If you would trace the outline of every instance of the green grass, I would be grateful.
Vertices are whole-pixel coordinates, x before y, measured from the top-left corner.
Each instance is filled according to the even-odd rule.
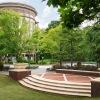
[[[57,59],[42,59],[44,60],[39,60],[38,63],[41,64],[49,64],[58,63],[60,61]]]
[[[48,94],[44,92],[40,92],[28,89],[28,88],[23,87],[17,82],[13,80],[8,76],[0,74],[0,100],[100,100],[99,96],[98,98],[94,98],[80,97],[66,96],[67,97],[52,94]]]

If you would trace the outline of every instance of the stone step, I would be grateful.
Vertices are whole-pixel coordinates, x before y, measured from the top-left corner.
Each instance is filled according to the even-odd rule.
[[[45,89],[56,90],[62,92],[60,91],[65,92],[69,92],[73,93],[71,92],[76,93],[85,93],[90,94],[92,92],[89,90],[80,89],[76,89],[70,88],[71,89],[67,88],[61,87],[50,86],[44,85],[40,83],[31,82],[31,81],[27,79],[24,79],[22,80],[28,84],[32,85],[33,86],[39,87]]]
[[[90,92],[91,88],[89,85],[88,87],[83,85],[84,86],[76,86],[78,85],[75,86],[68,84],[67,85],[63,84],[52,83],[39,80],[36,79],[31,77],[26,77],[27,80],[28,78],[28,80],[37,84],[40,84],[50,86],[58,87],[71,89],[71,88],[75,89],[88,90],[89,90]],[[49,81],[50,81],[50,80],[49,79]]]
[[[68,92],[57,90],[53,90],[45,88],[38,87],[31,85],[27,83],[22,80],[18,81],[21,82],[19,83],[26,87],[36,90],[47,92],[56,94],[65,95],[69,95],[78,96],[82,96],[91,97],[91,94],[87,93],[82,93],[72,92]]]
[[[91,83],[80,83],[72,82],[66,81],[68,82],[63,81],[59,81],[53,80],[42,78],[36,75],[29,75],[29,77],[31,77],[37,80],[49,83],[52,83],[65,85],[76,86],[80,86],[91,87]]]

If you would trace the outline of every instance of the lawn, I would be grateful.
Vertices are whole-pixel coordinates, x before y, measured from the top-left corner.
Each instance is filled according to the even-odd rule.
[[[100,100],[99,96],[98,98],[94,98],[80,97],[66,96],[62,96],[51,94],[47,94],[49,93],[42,92],[31,90],[27,88],[23,87],[17,82],[13,80],[8,76],[0,74],[0,100]]]

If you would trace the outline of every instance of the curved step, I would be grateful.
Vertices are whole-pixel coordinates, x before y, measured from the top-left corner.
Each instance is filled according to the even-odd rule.
[[[91,97],[91,95],[86,93],[87,94],[83,93],[79,93],[73,92],[75,93],[71,92],[72,93],[68,92],[62,91],[47,89],[43,88],[34,86],[27,83],[22,80],[18,81],[21,82],[19,83],[26,87],[37,90],[42,91],[43,91],[56,94],[67,95],[80,96],[84,96]]]
[[[71,89],[69,88],[78,89],[91,90],[91,87],[89,86],[82,86],[84,85],[80,86],[75,85],[77,86],[73,85],[67,84],[60,84],[47,82],[39,80],[38,80],[35,78],[30,77],[26,77],[26,79],[28,79],[30,81],[35,83],[44,85],[58,87],[67,88]]]
[[[35,75],[31,75],[28,77],[24,78],[24,79],[19,81],[20,83],[21,84],[26,87],[37,90],[42,91],[43,91],[56,94],[66,95],[81,96],[86,96],[91,97],[91,84],[89,83],[77,83],[65,81],[58,81],[42,78],[40,77]]]
[[[69,84],[73,86],[87,86],[87,87],[91,86],[91,83],[80,83],[72,82],[66,81],[68,82],[63,81],[59,81],[53,80],[42,78],[36,75],[31,75],[29,76],[37,80],[46,82],[50,83],[61,84],[65,85],[69,85]]]
[[[71,89],[67,88],[61,87],[50,86],[49,84],[49,86],[38,83],[32,82],[31,81],[27,79],[23,79],[24,83],[25,81],[26,83],[31,85],[34,86],[46,89],[55,90],[65,92],[69,92],[73,93],[71,92],[76,93],[90,93],[90,90],[86,90],[80,89],[82,90],[78,89],[69,88]]]

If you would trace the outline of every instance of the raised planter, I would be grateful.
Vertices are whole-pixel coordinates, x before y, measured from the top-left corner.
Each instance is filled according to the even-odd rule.
[[[14,63],[14,68],[17,69],[25,69],[28,65],[28,63]]]
[[[77,70],[73,70],[61,69],[56,69],[56,72],[59,73],[71,74],[80,75],[91,76],[100,77],[100,72],[93,71],[89,71]]]
[[[9,72],[9,76],[13,79],[17,81],[22,79],[28,76],[29,75],[31,75],[31,71],[30,70],[22,69],[13,69],[15,70],[10,70]]]

